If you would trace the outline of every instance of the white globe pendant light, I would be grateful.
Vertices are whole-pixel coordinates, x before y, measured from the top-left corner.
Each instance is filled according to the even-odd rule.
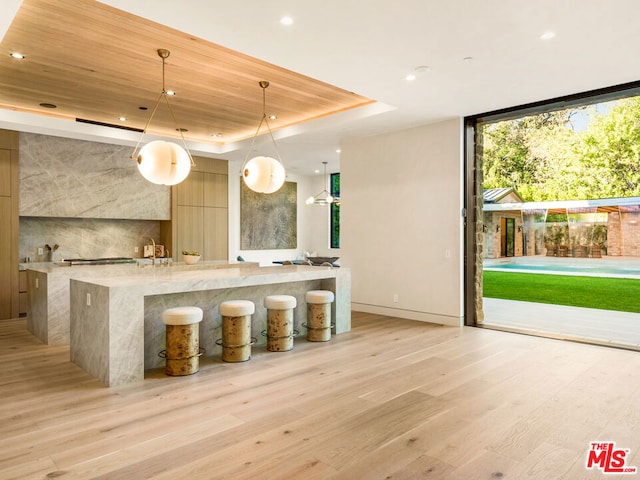
[[[263,115],[256,132],[252,140],[251,146],[243,164],[241,171],[243,180],[248,188],[256,192],[268,194],[273,193],[279,190],[285,182],[286,172],[281,160],[279,152],[269,125],[265,107],[266,89],[269,85],[269,81],[260,81],[259,84],[263,90]],[[249,159],[249,155],[263,122],[266,124],[268,130],[277,155],[278,159],[266,156],[259,156]]]
[[[253,158],[246,163],[243,170],[243,178],[247,186],[252,190],[261,193],[273,193],[280,189],[284,183],[286,175],[285,169],[280,162],[273,158],[264,156],[259,156]]]
[[[187,151],[175,143],[160,140],[147,143],[140,151],[137,158],[138,168],[143,177],[152,183],[166,185],[175,185],[181,182],[188,176],[191,166],[191,159]]]
[[[167,185],[175,185],[183,181],[188,175],[191,168],[194,164],[193,159],[186,145],[183,134],[184,129],[178,127],[174,114],[168,99],[168,93],[165,87],[165,60],[171,53],[165,49],[158,49],[157,53],[162,59],[163,64],[162,85],[162,91],[152,111],[151,115],[133,152],[130,157],[137,161],[138,168],[143,177],[154,184]],[[143,146],[137,154],[136,153],[162,98],[164,98],[176,126],[176,129],[180,134],[184,148],[176,143],[159,140],[153,141]]]

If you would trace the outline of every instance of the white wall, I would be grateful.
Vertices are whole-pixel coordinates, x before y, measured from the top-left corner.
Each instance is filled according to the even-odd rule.
[[[351,141],[341,146],[341,264],[352,269],[352,309],[450,325],[461,325],[463,318],[463,278],[462,159],[463,131],[461,118],[393,133]]]
[[[239,254],[247,261],[258,262],[264,266],[273,265],[273,260],[287,260],[302,259],[305,252],[315,252],[321,256],[339,256],[339,250],[329,250],[329,211],[328,207],[306,205],[305,200],[310,196],[316,194],[323,189],[323,183],[322,176],[300,176],[293,174],[288,174],[287,181],[297,182],[297,249],[261,250],[240,250],[240,162],[229,162],[229,259],[234,261]]]

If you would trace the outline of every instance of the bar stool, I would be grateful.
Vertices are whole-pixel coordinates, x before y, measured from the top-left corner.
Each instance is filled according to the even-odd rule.
[[[255,306],[253,302],[245,300],[234,300],[222,302],[219,307],[219,311],[222,318],[222,338],[217,340],[216,344],[222,346],[222,352],[221,359],[226,362],[243,362],[249,360],[251,355],[251,345],[256,344],[256,339],[251,336],[251,316],[255,311]]]
[[[166,329],[166,349],[159,352],[159,356],[166,359],[165,368],[165,374],[172,376],[190,375],[199,371],[199,357],[204,353],[204,349],[199,348],[199,325],[203,317],[203,311],[200,307],[186,306],[170,308],[162,312],[162,319]]]
[[[264,298],[264,305],[267,310],[267,328],[266,332],[267,340],[267,350],[275,352],[290,351],[293,347],[293,337],[299,333],[293,329],[294,321],[293,311],[297,304],[296,298],[288,295],[271,295]]]
[[[306,292],[305,297],[307,304],[307,324],[305,325],[307,329],[307,340],[313,342],[324,342],[331,340],[331,328],[335,325],[331,323],[331,305],[335,298],[333,292],[324,290],[313,290]]]

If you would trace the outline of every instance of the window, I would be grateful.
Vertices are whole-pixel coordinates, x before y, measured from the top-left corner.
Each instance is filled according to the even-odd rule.
[[[334,197],[334,201],[330,206],[330,248],[340,248],[340,173],[334,173],[330,175],[330,194]]]

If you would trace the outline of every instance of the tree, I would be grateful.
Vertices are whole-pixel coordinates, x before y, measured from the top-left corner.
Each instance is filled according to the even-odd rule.
[[[483,167],[485,188],[514,187],[526,201],[537,201],[553,199],[564,192],[564,186],[558,185],[556,180],[563,172],[567,174],[574,170],[572,129],[567,128],[575,109],[550,112],[486,125],[483,131],[484,139]]]
[[[633,97],[619,101],[605,114],[594,114],[590,126],[582,135],[579,153],[583,166],[583,181],[590,191],[598,193],[600,198],[617,197],[640,196],[640,97]]]
[[[484,188],[514,187],[525,201],[540,201],[640,196],[640,97],[632,97],[610,103],[607,111],[603,113],[592,107],[582,107],[557,111],[486,125],[483,130],[484,138]],[[573,128],[572,119],[580,112],[589,116],[590,122],[586,130],[580,132]]]

